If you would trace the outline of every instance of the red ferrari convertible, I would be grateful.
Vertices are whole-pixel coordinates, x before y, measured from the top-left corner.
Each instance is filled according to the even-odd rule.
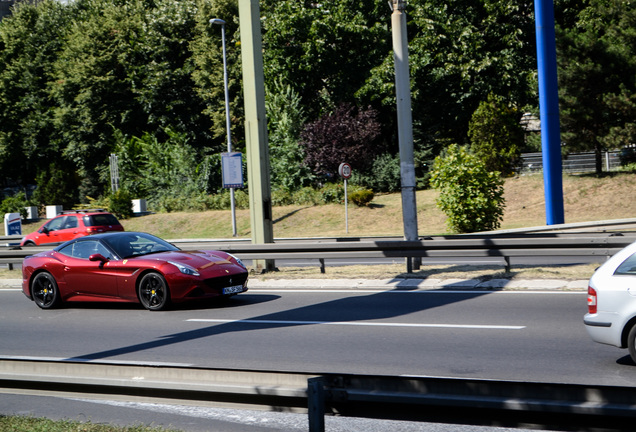
[[[23,263],[23,293],[42,309],[54,308],[64,302],[80,301],[103,302],[140,302],[147,310],[164,310],[172,303],[223,296],[230,296],[247,291],[248,271],[238,258],[222,251],[183,251],[171,244],[150,234],[135,232],[112,232],[82,237],[66,242],[52,250],[27,257]]]

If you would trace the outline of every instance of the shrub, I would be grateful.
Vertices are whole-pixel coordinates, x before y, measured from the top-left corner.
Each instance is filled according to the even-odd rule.
[[[498,229],[503,215],[504,202],[503,191],[503,181],[500,177],[498,172],[488,172],[484,162],[464,148],[455,145],[451,145],[444,156],[438,156],[435,160],[431,175],[431,187],[441,190],[441,194],[437,201],[437,205],[448,217],[447,223],[451,231],[462,233]]]
[[[521,148],[524,142],[524,132],[519,121],[520,115],[517,109],[508,105],[503,97],[490,94],[487,101],[481,102],[473,114],[469,126],[469,135],[472,151],[483,161],[489,171],[498,171],[505,176],[512,176],[516,171],[520,161]]]
[[[327,183],[319,191],[322,202],[326,204],[333,203],[344,203],[344,186],[341,184]]]
[[[292,195],[290,191],[284,188],[278,189],[273,189],[271,195],[272,206],[284,206],[292,204],[293,200]]]
[[[24,192],[20,192],[15,195],[11,197],[5,199],[0,202],[0,217],[3,218],[5,213],[19,213],[23,219],[26,219],[27,213],[25,207],[29,205],[29,201],[28,201]]]
[[[294,192],[292,196],[293,204],[300,205],[317,205],[321,203],[321,194],[312,187],[304,187]]]
[[[373,161],[372,169],[367,173],[362,173],[354,170],[350,183],[363,186],[379,192],[396,192],[401,190],[401,171],[399,155],[393,155],[384,153]]]
[[[363,190],[358,190],[351,193],[349,197],[350,201],[357,205],[361,207],[366,206],[373,200],[374,196],[373,190],[365,189]]]
[[[109,211],[117,217],[121,219],[126,219],[131,218],[133,214],[132,195],[126,190],[120,189],[110,195],[109,200]]]

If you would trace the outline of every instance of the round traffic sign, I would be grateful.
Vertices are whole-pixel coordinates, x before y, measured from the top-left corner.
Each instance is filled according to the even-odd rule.
[[[347,163],[341,163],[339,166],[338,172],[340,176],[346,179],[350,178],[352,174],[352,170],[350,165]]]

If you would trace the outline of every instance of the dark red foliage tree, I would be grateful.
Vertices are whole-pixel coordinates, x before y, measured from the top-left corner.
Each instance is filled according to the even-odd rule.
[[[313,173],[319,176],[336,177],[339,165],[344,162],[349,163],[353,169],[363,171],[369,169],[374,159],[381,154],[382,146],[379,139],[382,127],[377,119],[378,112],[372,109],[360,110],[350,104],[341,104],[330,114],[323,116],[317,120],[307,124],[301,134],[300,144],[305,148],[305,164],[310,167]]]

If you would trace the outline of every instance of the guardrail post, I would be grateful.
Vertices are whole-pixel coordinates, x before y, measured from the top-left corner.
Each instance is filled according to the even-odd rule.
[[[505,271],[506,273],[510,273],[511,271],[510,257],[506,256],[504,257],[505,263]]]
[[[320,270],[321,274],[324,274],[326,272],[325,265],[325,260],[322,258],[319,259],[320,265]]]
[[[309,432],[325,432],[325,422],[324,418],[325,414],[325,399],[324,380],[322,377],[308,378],[308,390],[307,394],[308,404]]]

